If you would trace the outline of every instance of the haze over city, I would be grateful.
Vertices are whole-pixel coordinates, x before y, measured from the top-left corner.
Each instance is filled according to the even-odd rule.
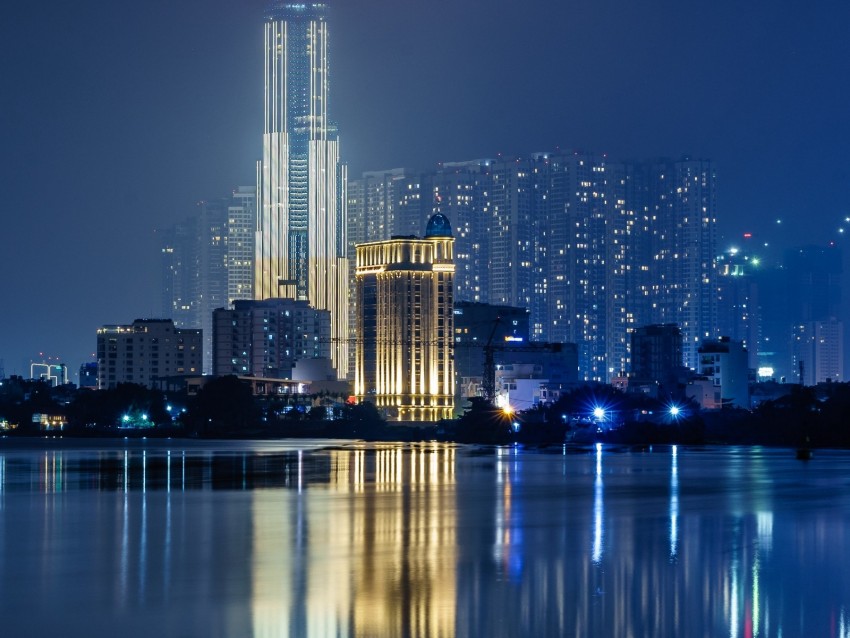
[[[341,157],[351,174],[394,167],[427,168],[441,162],[573,148],[608,154],[617,159],[688,156],[712,159],[717,170],[717,216],[722,248],[748,231],[776,247],[840,240],[839,226],[850,213],[850,125],[847,121],[850,6],[842,2],[719,3],[525,2],[396,2],[365,0],[333,3],[332,118],[340,124]],[[255,162],[262,155],[262,17],[265,1],[159,2],[15,3],[0,8],[2,172],[5,187],[0,245],[4,268],[0,322],[0,354],[7,374],[28,374],[28,363],[44,354],[66,362],[72,371],[92,356],[97,326],[161,314],[154,230],[194,214],[196,201],[225,195],[239,184],[253,184]]]

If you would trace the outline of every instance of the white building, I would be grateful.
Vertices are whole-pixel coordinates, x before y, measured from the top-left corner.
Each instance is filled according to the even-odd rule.
[[[725,405],[749,409],[748,358],[747,350],[743,346],[742,342],[730,340],[727,336],[714,340],[704,340],[698,351],[698,374],[708,379],[714,391],[712,396],[703,387],[700,392],[702,407],[709,409],[718,409]],[[691,383],[688,388],[700,386],[705,384]]]

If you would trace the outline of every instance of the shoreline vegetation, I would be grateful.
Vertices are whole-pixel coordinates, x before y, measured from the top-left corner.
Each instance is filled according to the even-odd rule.
[[[825,396],[812,388],[792,386],[788,395],[763,403],[753,410],[731,409],[701,412],[695,404],[654,401],[642,395],[627,395],[608,386],[581,386],[561,397],[555,404],[519,412],[503,411],[474,398],[461,418],[433,423],[388,423],[371,403],[350,404],[341,397],[317,396],[305,404],[294,405],[279,397],[258,399],[233,376],[212,380],[194,397],[151,390],[129,383],[107,391],[55,389],[42,382],[6,379],[0,388],[0,422],[7,437],[143,438],[230,439],[234,440],[319,439],[414,442],[429,441],[501,445],[515,444],[532,445],[611,443],[625,445],[677,444],[694,445],[756,445],[799,448],[850,448],[850,384],[833,383]]]

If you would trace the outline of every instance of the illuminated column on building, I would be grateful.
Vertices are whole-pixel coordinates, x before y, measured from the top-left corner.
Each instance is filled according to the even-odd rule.
[[[454,407],[453,315],[454,241],[448,219],[438,213],[429,220],[424,238],[396,237],[389,240],[362,244],[356,247],[357,341],[355,368],[355,392],[359,401],[371,401],[393,421],[433,421],[451,417]]]
[[[258,214],[255,261],[255,298],[259,300],[276,297],[304,299],[314,308],[331,312],[333,348],[331,357],[339,377],[345,377],[348,366],[348,272],[345,230],[346,223],[345,170],[339,159],[339,142],[336,128],[328,119],[328,4],[317,2],[298,3],[274,0],[267,11],[265,26],[265,68],[263,158],[257,169]]]

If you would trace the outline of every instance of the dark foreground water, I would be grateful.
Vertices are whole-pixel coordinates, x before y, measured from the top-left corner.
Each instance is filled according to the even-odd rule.
[[[183,442],[20,442],[0,441],[0,636],[482,636],[833,636],[850,637],[850,454],[824,451],[808,462],[797,461],[790,450],[656,447],[645,451],[613,448],[522,450],[441,445],[366,445],[320,442],[190,444]]]

